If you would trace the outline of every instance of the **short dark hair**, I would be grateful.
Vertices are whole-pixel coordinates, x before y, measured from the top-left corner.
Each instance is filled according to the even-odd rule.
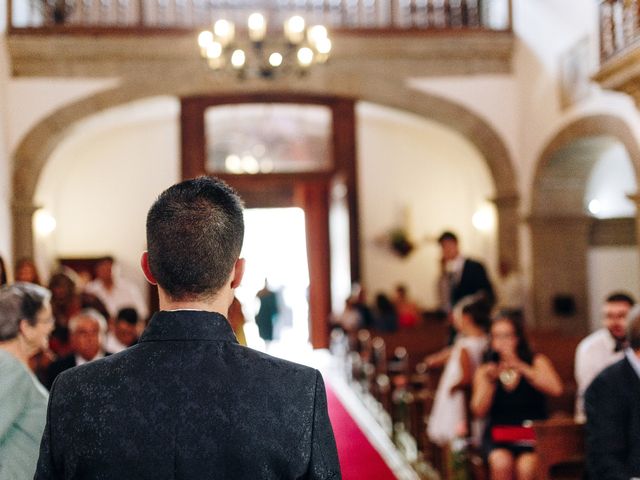
[[[123,321],[127,323],[132,325],[136,325],[138,321],[138,314],[135,309],[130,307],[126,307],[118,311],[116,318],[117,321]]]
[[[634,306],[635,302],[631,295],[624,292],[615,292],[611,294],[606,298],[606,303],[621,302],[627,303],[631,306]]]
[[[146,226],[149,268],[161,288],[174,300],[191,300],[213,296],[226,282],[241,251],[244,234],[243,204],[237,193],[222,180],[209,177],[200,177],[176,184],[164,191],[153,204],[148,213]]]
[[[441,243],[446,240],[450,240],[455,242],[457,243],[458,242],[458,238],[457,237],[453,232],[449,231],[444,231],[438,238],[438,243]]]
[[[32,326],[37,323],[37,314],[45,305],[50,299],[50,292],[45,288],[34,284],[23,282],[18,282],[0,288],[0,341],[6,341],[17,337],[20,330],[20,324],[21,320],[25,320]]]

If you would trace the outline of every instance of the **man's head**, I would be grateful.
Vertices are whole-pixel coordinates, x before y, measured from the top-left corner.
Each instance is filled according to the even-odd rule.
[[[118,341],[127,347],[133,345],[137,340],[137,330],[138,316],[137,311],[133,308],[123,308],[118,312],[114,326],[114,334]]]
[[[87,361],[92,360],[97,355],[101,348],[102,338],[106,330],[107,326],[105,318],[98,312],[92,309],[85,309],[70,319],[69,324],[71,343],[74,352]]]
[[[449,261],[455,259],[459,254],[458,240],[456,235],[452,232],[448,231],[444,231],[437,240],[440,245],[442,250],[442,256],[445,261]]]
[[[244,233],[243,209],[242,202],[237,193],[221,180],[207,177],[201,177],[176,184],[163,192],[151,207],[147,217],[147,254],[146,261],[152,278],[172,301],[192,301],[213,299],[223,286],[229,281],[241,251]],[[146,260],[143,256],[143,270]]]
[[[613,337],[620,340],[625,338],[627,325],[627,315],[635,303],[632,297],[625,293],[617,292],[608,296],[603,307],[603,323]]]
[[[105,283],[111,283],[113,280],[113,269],[114,259],[110,255],[99,260],[95,266],[95,277]]]

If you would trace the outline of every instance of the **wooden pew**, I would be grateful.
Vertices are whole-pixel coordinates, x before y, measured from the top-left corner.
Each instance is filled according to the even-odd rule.
[[[583,478],[585,463],[585,451],[584,424],[578,423],[571,418],[554,418],[543,421],[534,421],[533,426],[536,436],[536,450],[539,460],[539,470],[542,476],[542,480],[547,480],[558,478],[552,474],[554,467],[564,467],[561,478],[578,480]]]

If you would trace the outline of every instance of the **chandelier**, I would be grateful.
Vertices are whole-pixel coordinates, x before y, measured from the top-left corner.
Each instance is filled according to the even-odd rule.
[[[277,31],[267,28],[267,19],[260,13],[252,13],[247,19],[247,29],[240,31],[232,21],[220,19],[214,22],[212,30],[205,30],[199,33],[198,40],[201,56],[212,70],[232,72],[239,78],[255,77],[271,79],[282,75],[304,75],[316,64],[322,64],[328,60],[331,49],[331,42],[326,28],[322,25],[307,26],[303,17],[295,15],[286,20],[281,31]]]

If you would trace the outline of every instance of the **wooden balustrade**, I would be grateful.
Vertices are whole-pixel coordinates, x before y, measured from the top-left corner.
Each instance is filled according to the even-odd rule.
[[[10,33],[31,32],[35,31],[59,33],[63,32],[104,31],[111,33],[119,31],[178,30],[192,30],[210,26],[212,18],[226,18],[241,26],[252,11],[259,11],[265,13],[271,25],[282,25],[285,19],[294,13],[303,14],[310,24],[321,23],[334,30],[418,30],[485,29],[511,31],[512,22],[512,0],[241,0],[237,1],[227,0],[9,0],[7,4]]]
[[[627,48],[631,45],[635,44],[640,36],[640,0],[601,0],[599,7],[600,25],[600,50],[601,62],[604,62]]]

